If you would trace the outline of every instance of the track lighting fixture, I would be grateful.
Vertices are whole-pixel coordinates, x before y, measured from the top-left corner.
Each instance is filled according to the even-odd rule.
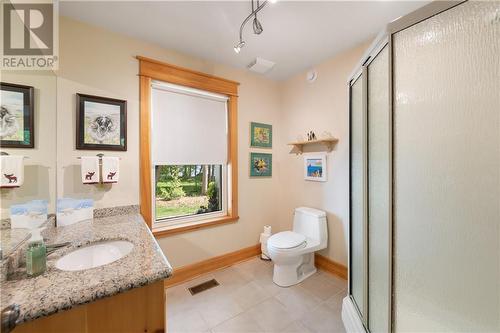
[[[263,28],[261,24],[257,18],[257,16],[256,15],[253,21],[253,29],[254,33],[258,35],[262,33],[263,32]]]
[[[237,45],[234,46],[234,50],[237,54],[240,53],[242,47],[243,48],[245,46],[245,42],[241,40],[240,41]]]
[[[257,14],[268,2],[275,3],[278,1],[276,0],[266,0],[262,3],[258,0],[251,0],[252,6],[252,12],[247,16],[243,22],[240,27],[239,36],[239,41],[234,47],[234,51],[238,54],[245,45],[243,38],[243,29],[247,22],[253,17],[253,30],[256,35],[260,35],[263,31],[262,23],[257,19]]]

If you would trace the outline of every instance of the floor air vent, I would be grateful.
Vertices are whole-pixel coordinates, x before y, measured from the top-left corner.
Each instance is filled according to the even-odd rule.
[[[204,291],[210,289],[219,285],[219,283],[214,279],[210,279],[212,280],[207,281],[192,287],[188,288],[188,289],[192,295],[194,295]]]

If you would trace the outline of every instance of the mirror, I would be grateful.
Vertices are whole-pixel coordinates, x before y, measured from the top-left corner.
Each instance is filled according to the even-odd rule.
[[[57,79],[52,71],[1,71],[1,97],[0,132],[2,161],[0,197],[1,203],[0,211],[2,239],[2,248],[4,258],[17,244],[17,240],[22,241],[30,232],[26,229],[21,227],[28,225],[37,214],[42,216],[55,213],[56,199],[56,139]],[[12,223],[11,213],[15,214],[17,222]],[[4,159],[7,155],[15,158]]]

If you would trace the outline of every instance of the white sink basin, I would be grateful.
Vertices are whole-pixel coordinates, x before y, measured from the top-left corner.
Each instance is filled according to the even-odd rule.
[[[121,240],[117,240],[113,241],[106,241],[92,244],[78,249],[65,255],[58,260],[55,265],[58,269],[65,271],[77,271],[84,270],[101,266],[111,263],[125,256],[130,253],[133,247],[133,243]]]

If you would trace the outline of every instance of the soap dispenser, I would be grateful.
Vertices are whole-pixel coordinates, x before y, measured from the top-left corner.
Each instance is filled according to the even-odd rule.
[[[27,275],[31,277],[37,276],[44,273],[46,269],[46,260],[47,254],[46,249],[41,232],[42,229],[31,229],[31,235],[26,252],[26,267]]]

